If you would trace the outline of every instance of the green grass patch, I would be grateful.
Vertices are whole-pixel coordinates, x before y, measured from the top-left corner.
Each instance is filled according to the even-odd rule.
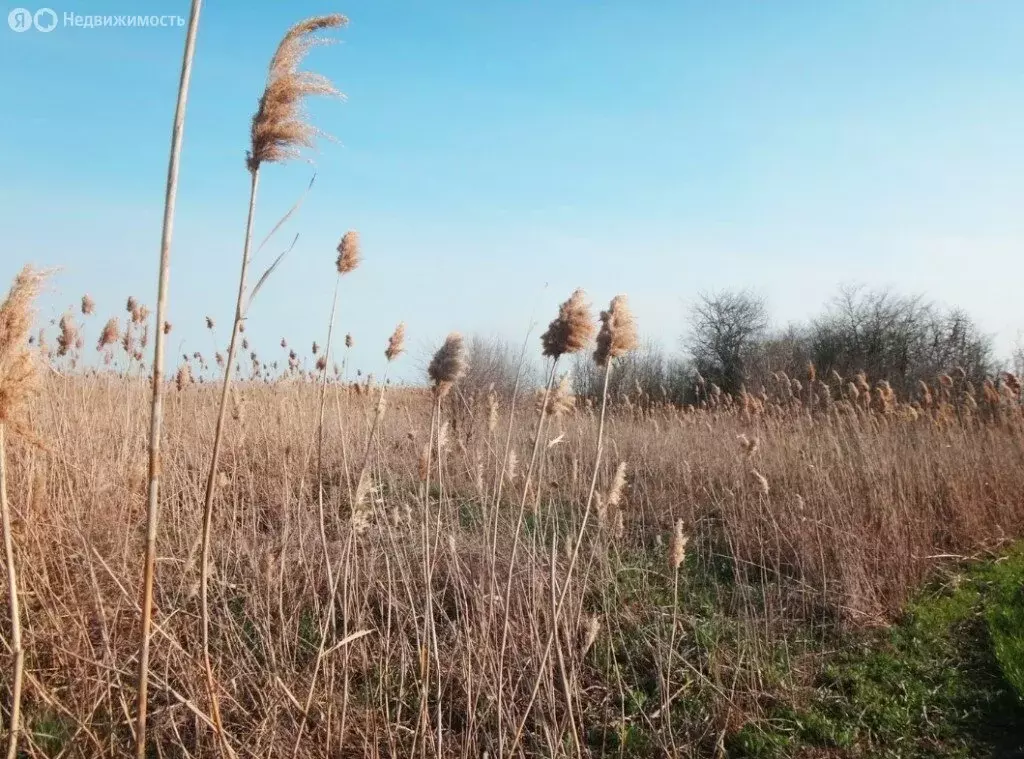
[[[912,603],[899,623],[884,631],[848,636],[831,652],[822,653],[813,689],[774,710],[769,719],[746,726],[730,738],[731,757],[797,757],[801,756],[966,758],[1024,756],[1024,569],[1024,549],[1019,548],[1003,559],[973,565],[951,575]]]

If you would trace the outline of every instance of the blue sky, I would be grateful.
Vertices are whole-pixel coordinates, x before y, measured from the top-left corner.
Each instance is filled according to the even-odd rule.
[[[518,343],[532,318],[544,323],[573,288],[583,285],[598,308],[619,292],[628,293],[644,334],[675,349],[689,304],[699,290],[750,287],[765,295],[779,324],[817,313],[842,282],[891,287],[966,308],[1007,352],[1024,324],[1020,293],[1024,269],[1024,2],[922,0],[666,2],[479,2],[371,0],[261,3],[209,2],[202,15],[186,130],[171,283],[172,354],[210,348],[202,317],[212,314],[225,331],[231,314],[247,197],[246,140],[270,55],[286,28],[304,16],[341,11],[352,19],[338,45],[313,51],[306,66],[330,76],[349,99],[311,103],[313,121],[338,139],[313,154],[318,182],[299,214],[253,266],[259,271],[298,232],[300,240],[253,306],[247,335],[264,358],[280,358],[279,338],[304,346],[324,338],[333,284],[334,247],[346,228],[361,230],[366,263],[343,282],[338,328],[356,336],[353,366],[380,372],[386,338],[398,320],[407,321],[411,352],[401,376],[415,377],[427,352],[450,330],[501,334]],[[63,266],[43,309],[51,317],[88,290],[104,313],[121,313],[127,294],[153,304],[164,174],[184,30],[108,28],[15,33],[0,25],[0,141],[0,274],[6,282],[24,261]],[[315,168],[301,163],[264,170],[256,227],[264,234],[301,193]],[[52,0],[57,14],[188,14],[186,1]]]

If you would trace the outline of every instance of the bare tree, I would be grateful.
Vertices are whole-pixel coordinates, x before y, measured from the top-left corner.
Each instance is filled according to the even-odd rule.
[[[884,378],[907,391],[919,379],[932,379],[939,373],[961,366],[972,380],[979,380],[992,370],[991,341],[963,311],[956,309],[945,311],[927,302],[920,296],[902,296],[887,290],[870,291],[857,287],[847,287],[840,290],[826,314],[815,321],[812,327],[811,354],[820,371],[835,370],[845,376],[863,370],[872,378]]]
[[[621,357],[614,374],[609,378],[608,395],[609,402],[616,403],[628,397],[632,403],[647,405],[660,402],[682,403],[687,396],[688,377],[692,378],[692,371],[685,371],[681,366],[679,360],[667,357],[661,348],[653,341],[647,340],[637,349]],[[578,396],[599,399],[602,393],[604,376],[589,354],[577,354],[572,369],[573,393]]]
[[[708,380],[717,384],[724,391],[732,393],[738,391],[745,379],[747,365],[769,325],[765,301],[749,290],[735,291],[724,290],[712,293],[701,293],[691,312],[690,328],[686,342],[696,370]]]

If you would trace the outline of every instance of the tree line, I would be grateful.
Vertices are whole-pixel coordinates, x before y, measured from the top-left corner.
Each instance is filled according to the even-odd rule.
[[[609,397],[684,404],[697,402],[701,387],[715,386],[732,395],[744,389],[755,393],[772,382],[772,376],[782,372],[793,378],[804,378],[811,364],[819,377],[831,376],[833,372],[847,379],[862,371],[873,381],[886,379],[898,394],[910,395],[921,380],[932,383],[939,374],[962,369],[970,381],[979,383],[1002,368],[996,360],[992,340],[962,309],[941,307],[920,296],[850,286],[840,288],[821,313],[805,322],[781,327],[772,324],[765,299],[750,290],[725,290],[701,293],[688,312],[678,353],[669,354],[650,340],[618,362],[609,380]],[[476,335],[469,340],[470,372],[463,384],[470,392],[510,394],[521,366],[521,349],[498,339]],[[592,397],[599,392],[600,378],[592,363],[584,357],[571,366],[574,394]],[[530,363],[520,375],[520,387],[537,385],[542,373]],[[1009,368],[1024,369],[1024,350],[1017,348]]]

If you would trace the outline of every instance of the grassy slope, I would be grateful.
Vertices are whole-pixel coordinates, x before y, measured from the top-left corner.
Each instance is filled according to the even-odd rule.
[[[899,624],[885,631],[859,636],[824,658],[815,687],[802,698],[776,708],[769,719],[747,726],[731,738],[729,754],[740,757],[1001,757],[1024,756],[1024,547],[1019,547],[1007,557],[954,572],[912,604]]]

